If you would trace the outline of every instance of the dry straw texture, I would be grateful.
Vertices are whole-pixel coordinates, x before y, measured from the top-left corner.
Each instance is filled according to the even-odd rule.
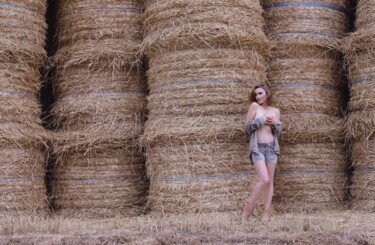
[[[371,211],[371,212],[375,211],[375,204],[374,193],[375,187],[374,182],[375,160],[374,162],[375,150],[375,142],[372,138],[371,140],[364,140],[354,141],[352,149],[352,162],[354,169],[353,173],[351,189],[351,193],[353,197],[351,204],[352,209],[358,210]]]
[[[144,205],[146,201],[146,193],[145,166],[142,158],[135,148],[127,147],[111,149],[107,147],[103,149],[98,149],[87,151],[73,150],[61,155],[62,150],[58,147],[64,147],[64,145],[54,148],[57,154],[57,159],[53,174],[53,204],[58,213],[72,217],[111,217],[119,215],[124,215],[129,216],[141,214],[144,210]]]
[[[118,1],[108,0],[58,0],[58,33],[57,37],[59,45],[58,57],[74,64],[89,60],[95,62],[99,58],[106,59],[109,66],[117,66],[126,63],[134,64],[137,60],[137,55],[142,38],[141,29],[141,22],[142,6],[140,1],[132,0],[122,0]]]
[[[1,48],[0,55],[0,141],[0,193],[1,197],[0,206],[0,215],[25,214],[41,215],[46,213],[47,201],[46,195],[44,166],[45,158],[44,153],[45,147],[44,142],[49,138],[41,126],[40,111],[38,100],[38,92],[41,84],[40,79],[39,69],[43,64],[46,54],[44,49],[46,28],[45,17],[46,1],[15,1],[1,1],[0,6],[0,31],[1,37],[0,44]]]
[[[374,30],[375,18],[375,2],[371,0],[357,0],[356,11],[356,17],[355,22],[356,32],[366,33],[370,30]]]
[[[272,58],[269,64],[269,69],[268,78],[274,93],[274,101],[276,105],[282,112],[281,118],[284,123],[282,141],[286,143],[331,142],[339,142],[343,140],[343,122],[342,118],[344,109],[343,106],[343,94],[344,82],[342,78],[342,66],[337,53],[318,46],[303,44],[295,45],[281,44],[272,50]]]
[[[164,213],[175,212],[204,212],[238,210],[242,207],[242,202],[250,192],[250,185],[254,183],[256,179],[250,172],[249,160],[247,156],[247,143],[243,133],[243,122],[247,107],[246,96],[250,86],[265,79],[265,59],[254,51],[243,51],[228,49],[215,50],[209,49],[205,50],[190,50],[168,53],[150,59],[150,68],[148,72],[150,94],[148,98],[149,117],[145,125],[145,131],[142,137],[142,142],[147,148],[147,170],[150,181],[150,188],[148,203],[151,211]]]
[[[178,50],[204,48],[236,48],[240,47],[250,49],[255,47],[259,50],[266,51],[267,43],[263,30],[264,21],[261,15],[262,9],[258,0],[239,0],[231,1],[199,0],[187,1],[177,0],[167,1],[163,0],[161,1],[145,1],[146,8],[144,13],[143,24],[145,38],[143,42],[143,51],[152,56],[155,53],[161,53],[167,50],[173,51]]]
[[[53,152],[57,162],[53,167],[52,181],[54,204],[58,213],[65,215],[79,217],[107,217],[119,215],[136,215],[143,211],[146,197],[145,166],[140,151],[136,146],[138,138],[142,131],[146,104],[145,91],[146,87],[144,75],[138,68],[140,62],[138,55],[142,37],[141,32],[141,21],[142,5],[138,0],[118,1],[110,0],[88,1],[60,0],[58,6],[58,37],[59,49],[52,61],[55,69],[55,90],[56,102],[53,109],[54,124],[60,128],[53,136]]]
[[[46,56],[46,51],[44,50],[46,25],[45,20],[46,0],[32,0],[28,1],[14,0],[5,0],[0,6],[1,37],[0,42],[1,49],[0,54],[2,62],[16,62],[22,64],[26,63],[32,65],[40,66],[43,62]]]
[[[349,69],[350,81],[350,91],[351,95],[349,103],[349,109],[350,113],[346,125],[348,137],[355,138],[363,138],[370,137],[374,131],[375,127],[375,105],[374,101],[375,93],[373,87],[375,79],[375,67],[374,63],[375,45],[375,31],[369,31],[365,33],[354,32],[344,42],[345,57]]]
[[[7,145],[0,148],[0,153],[1,157],[0,164],[0,191],[1,195],[0,206],[0,216],[4,215],[21,214],[32,214],[41,215],[46,214],[47,199],[45,186],[44,155],[44,147],[39,144],[34,147],[23,147],[9,143]]]
[[[282,212],[299,211],[306,211],[308,212],[320,210],[342,208],[344,201],[343,199],[346,191],[346,176],[344,170],[346,166],[345,152],[343,144],[321,143],[308,143],[304,144],[283,144],[281,148],[281,153],[278,168],[275,179],[275,209]]]
[[[345,35],[349,27],[349,19],[348,14],[350,5],[348,0],[317,0],[313,1],[295,0],[262,0],[263,6],[265,10],[266,32],[270,40],[287,43],[307,43],[332,48],[339,49],[341,40]]]

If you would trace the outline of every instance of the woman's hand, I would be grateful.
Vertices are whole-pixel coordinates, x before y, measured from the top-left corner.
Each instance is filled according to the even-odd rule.
[[[272,115],[267,115],[266,118],[266,122],[264,123],[271,125],[275,124],[275,122],[276,124],[278,120],[276,119],[275,115],[271,114]]]

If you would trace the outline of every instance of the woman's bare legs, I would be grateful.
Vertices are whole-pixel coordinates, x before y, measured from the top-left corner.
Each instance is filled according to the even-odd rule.
[[[268,185],[264,188],[264,208],[262,216],[262,221],[269,221],[270,215],[270,209],[273,195],[274,187],[274,176],[275,172],[276,164],[266,164],[267,169],[268,173],[269,181]]]
[[[247,220],[252,213],[257,201],[266,187],[269,186],[270,180],[269,176],[268,169],[264,161],[259,161],[254,164],[257,173],[259,177],[259,179],[254,188],[249,198],[247,199],[246,204],[243,209],[243,211],[241,217],[243,220]]]

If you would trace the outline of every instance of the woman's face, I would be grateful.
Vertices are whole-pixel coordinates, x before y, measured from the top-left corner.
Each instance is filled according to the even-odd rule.
[[[255,94],[255,98],[258,104],[261,105],[266,102],[267,98],[267,94],[265,90],[262,88],[258,88],[254,90]]]

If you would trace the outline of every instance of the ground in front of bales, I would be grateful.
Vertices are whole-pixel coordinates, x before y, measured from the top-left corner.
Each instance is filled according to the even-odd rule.
[[[178,215],[174,214],[161,216],[150,214],[131,218],[119,217],[107,219],[92,219],[86,220],[60,217],[38,218],[26,216],[19,216],[11,218],[5,217],[0,218],[0,244],[295,244],[358,244],[362,245],[375,244],[375,215],[370,213],[347,211],[324,211],[324,212],[305,214],[297,213],[275,214],[269,223],[261,223],[259,216],[245,223],[241,222],[239,213],[222,213]]]

